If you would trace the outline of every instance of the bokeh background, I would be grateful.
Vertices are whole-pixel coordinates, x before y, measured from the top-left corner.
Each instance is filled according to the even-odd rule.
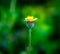
[[[29,36],[28,29],[26,26],[26,22],[23,20],[28,16],[33,16],[39,19],[36,21],[35,20],[35,25],[33,29],[32,27],[32,33],[31,42],[32,46],[33,50],[32,48],[32,53],[30,54],[60,54],[60,0],[0,0],[0,54],[25,54],[27,50],[26,50],[28,46],[29,41],[27,40],[29,40]]]

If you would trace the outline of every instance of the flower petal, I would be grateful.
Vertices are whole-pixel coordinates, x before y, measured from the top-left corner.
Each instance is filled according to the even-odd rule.
[[[35,18],[35,19],[32,20],[34,21],[38,19],[39,18]]]

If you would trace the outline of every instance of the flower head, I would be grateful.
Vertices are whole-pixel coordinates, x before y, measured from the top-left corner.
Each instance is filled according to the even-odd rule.
[[[34,21],[38,19],[36,17],[35,20],[33,16],[29,16],[25,18],[25,21],[29,22],[33,22]]]
[[[34,21],[38,19],[36,18],[35,18],[32,16],[27,16],[25,19],[27,27],[29,28],[33,28],[34,26]]]

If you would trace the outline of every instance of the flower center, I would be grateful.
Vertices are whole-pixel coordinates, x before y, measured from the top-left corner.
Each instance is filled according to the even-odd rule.
[[[27,21],[33,21],[34,17],[32,16],[28,16],[27,19]]]

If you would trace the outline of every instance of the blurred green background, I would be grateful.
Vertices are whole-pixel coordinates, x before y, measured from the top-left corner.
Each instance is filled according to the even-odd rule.
[[[34,16],[35,18],[39,18],[37,19],[39,20],[35,21],[35,25],[33,29],[32,27],[32,33],[31,42],[32,46],[33,50],[32,48],[32,53],[30,54],[60,54],[60,0],[0,0],[0,52],[1,52],[0,54],[24,54],[26,53],[26,49],[28,46],[29,41],[27,40],[29,40],[29,36],[28,29],[26,26],[26,22],[23,20],[28,16]]]

